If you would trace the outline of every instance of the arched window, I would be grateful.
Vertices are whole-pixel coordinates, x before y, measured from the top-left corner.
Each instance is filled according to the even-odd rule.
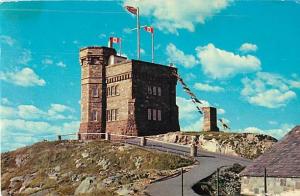
[[[114,96],[115,94],[115,86],[112,86],[111,89],[111,95]]]
[[[117,84],[115,87],[115,95],[119,95],[119,86]]]

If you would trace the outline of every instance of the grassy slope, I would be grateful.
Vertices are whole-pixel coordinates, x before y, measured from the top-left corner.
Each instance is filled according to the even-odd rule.
[[[2,178],[1,180],[2,190],[8,188],[11,177],[22,176],[35,173],[35,177],[27,187],[41,187],[44,189],[54,188],[59,194],[73,194],[75,189],[86,176],[96,176],[99,182],[104,179],[117,173],[122,173],[123,175],[119,181],[123,184],[133,183],[140,180],[146,180],[153,177],[153,173],[157,173],[164,170],[171,170],[192,164],[191,160],[184,159],[178,156],[157,152],[129,146],[124,146],[121,144],[114,144],[102,141],[98,141],[86,143],[82,143],[75,141],[70,142],[43,142],[37,143],[29,147],[18,149],[18,150],[2,154],[1,163]],[[52,173],[56,166],[60,166],[58,180],[50,179],[47,174]],[[24,164],[17,168],[15,158],[21,155],[25,155]],[[108,160],[110,164],[108,168],[104,170],[97,162],[103,159]],[[112,185],[105,189],[96,191],[109,192],[115,190],[117,185]],[[69,173],[80,176],[81,179],[77,182],[72,181]],[[76,168],[76,160],[85,166]],[[138,157],[142,160],[139,166],[135,164]],[[83,158],[82,153],[87,153],[89,157]],[[21,187],[21,182],[19,186]]]

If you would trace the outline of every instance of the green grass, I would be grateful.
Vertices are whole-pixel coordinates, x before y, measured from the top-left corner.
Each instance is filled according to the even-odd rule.
[[[80,182],[72,182],[70,176],[62,177],[61,175],[70,172],[74,175],[96,176],[98,181],[120,172],[124,173],[125,177],[121,179],[122,184],[126,184],[133,183],[139,180],[147,178],[152,171],[171,170],[181,167],[193,164],[193,160],[187,159],[174,155],[132,146],[126,147],[122,144],[118,143],[111,143],[103,141],[95,141],[87,143],[83,143],[76,141],[69,142],[65,141],[57,142],[40,142],[28,147],[2,154],[1,164],[2,174],[6,173],[1,180],[2,190],[8,188],[11,177],[36,173],[36,175],[30,184],[30,187],[41,187],[44,189],[54,188],[59,193],[63,195],[72,195]],[[20,155],[26,155],[28,158],[21,167],[16,167],[15,158]],[[48,177],[48,173],[53,173],[56,166],[60,166],[59,177],[59,182]],[[105,171],[96,163],[101,159],[105,159],[110,162],[110,166]],[[111,195],[111,187],[106,190],[96,190],[95,195]],[[126,175],[129,171],[135,173],[140,179],[136,179]],[[139,169],[135,164],[135,160],[138,156],[142,160]],[[76,160],[86,166],[76,168]],[[86,152],[90,155],[86,158],[82,157],[82,152]],[[118,150],[123,147],[126,150]]]

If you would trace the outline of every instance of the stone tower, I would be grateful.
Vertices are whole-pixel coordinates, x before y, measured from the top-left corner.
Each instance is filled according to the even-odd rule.
[[[219,128],[217,126],[217,112],[216,108],[212,107],[203,107],[204,116],[203,131],[219,131]]]
[[[80,50],[81,77],[81,121],[80,126],[79,133],[101,133],[105,132],[106,122],[106,67],[108,63],[109,57],[116,54],[116,52],[114,49],[105,47],[87,47]],[[96,139],[100,135],[95,135],[79,134],[80,139]]]
[[[177,80],[176,76],[177,70],[176,68],[148,62],[136,60],[128,60],[127,58],[116,55],[116,51],[112,48],[102,47],[87,47],[80,50],[81,78],[81,121],[78,136],[80,140],[86,140],[97,139],[100,135],[92,133],[108,133],[116,135],[120,135],[143,136],[160,134],[180,130],[178,118],[178,108],[176,104],[176,88]]]

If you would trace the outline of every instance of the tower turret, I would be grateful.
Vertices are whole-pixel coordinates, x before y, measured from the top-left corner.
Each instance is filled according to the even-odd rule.
[[[116,55],[116,51],[112,48],[104,47],[87,47],[80,49],[81,78],[81,122],[79,132],[79,139],[94,139],[100,136],[99,135],[85,134],[80,133],[104,133],[106,125],[106,71],[105,66],[107,66],[110,55]]]

